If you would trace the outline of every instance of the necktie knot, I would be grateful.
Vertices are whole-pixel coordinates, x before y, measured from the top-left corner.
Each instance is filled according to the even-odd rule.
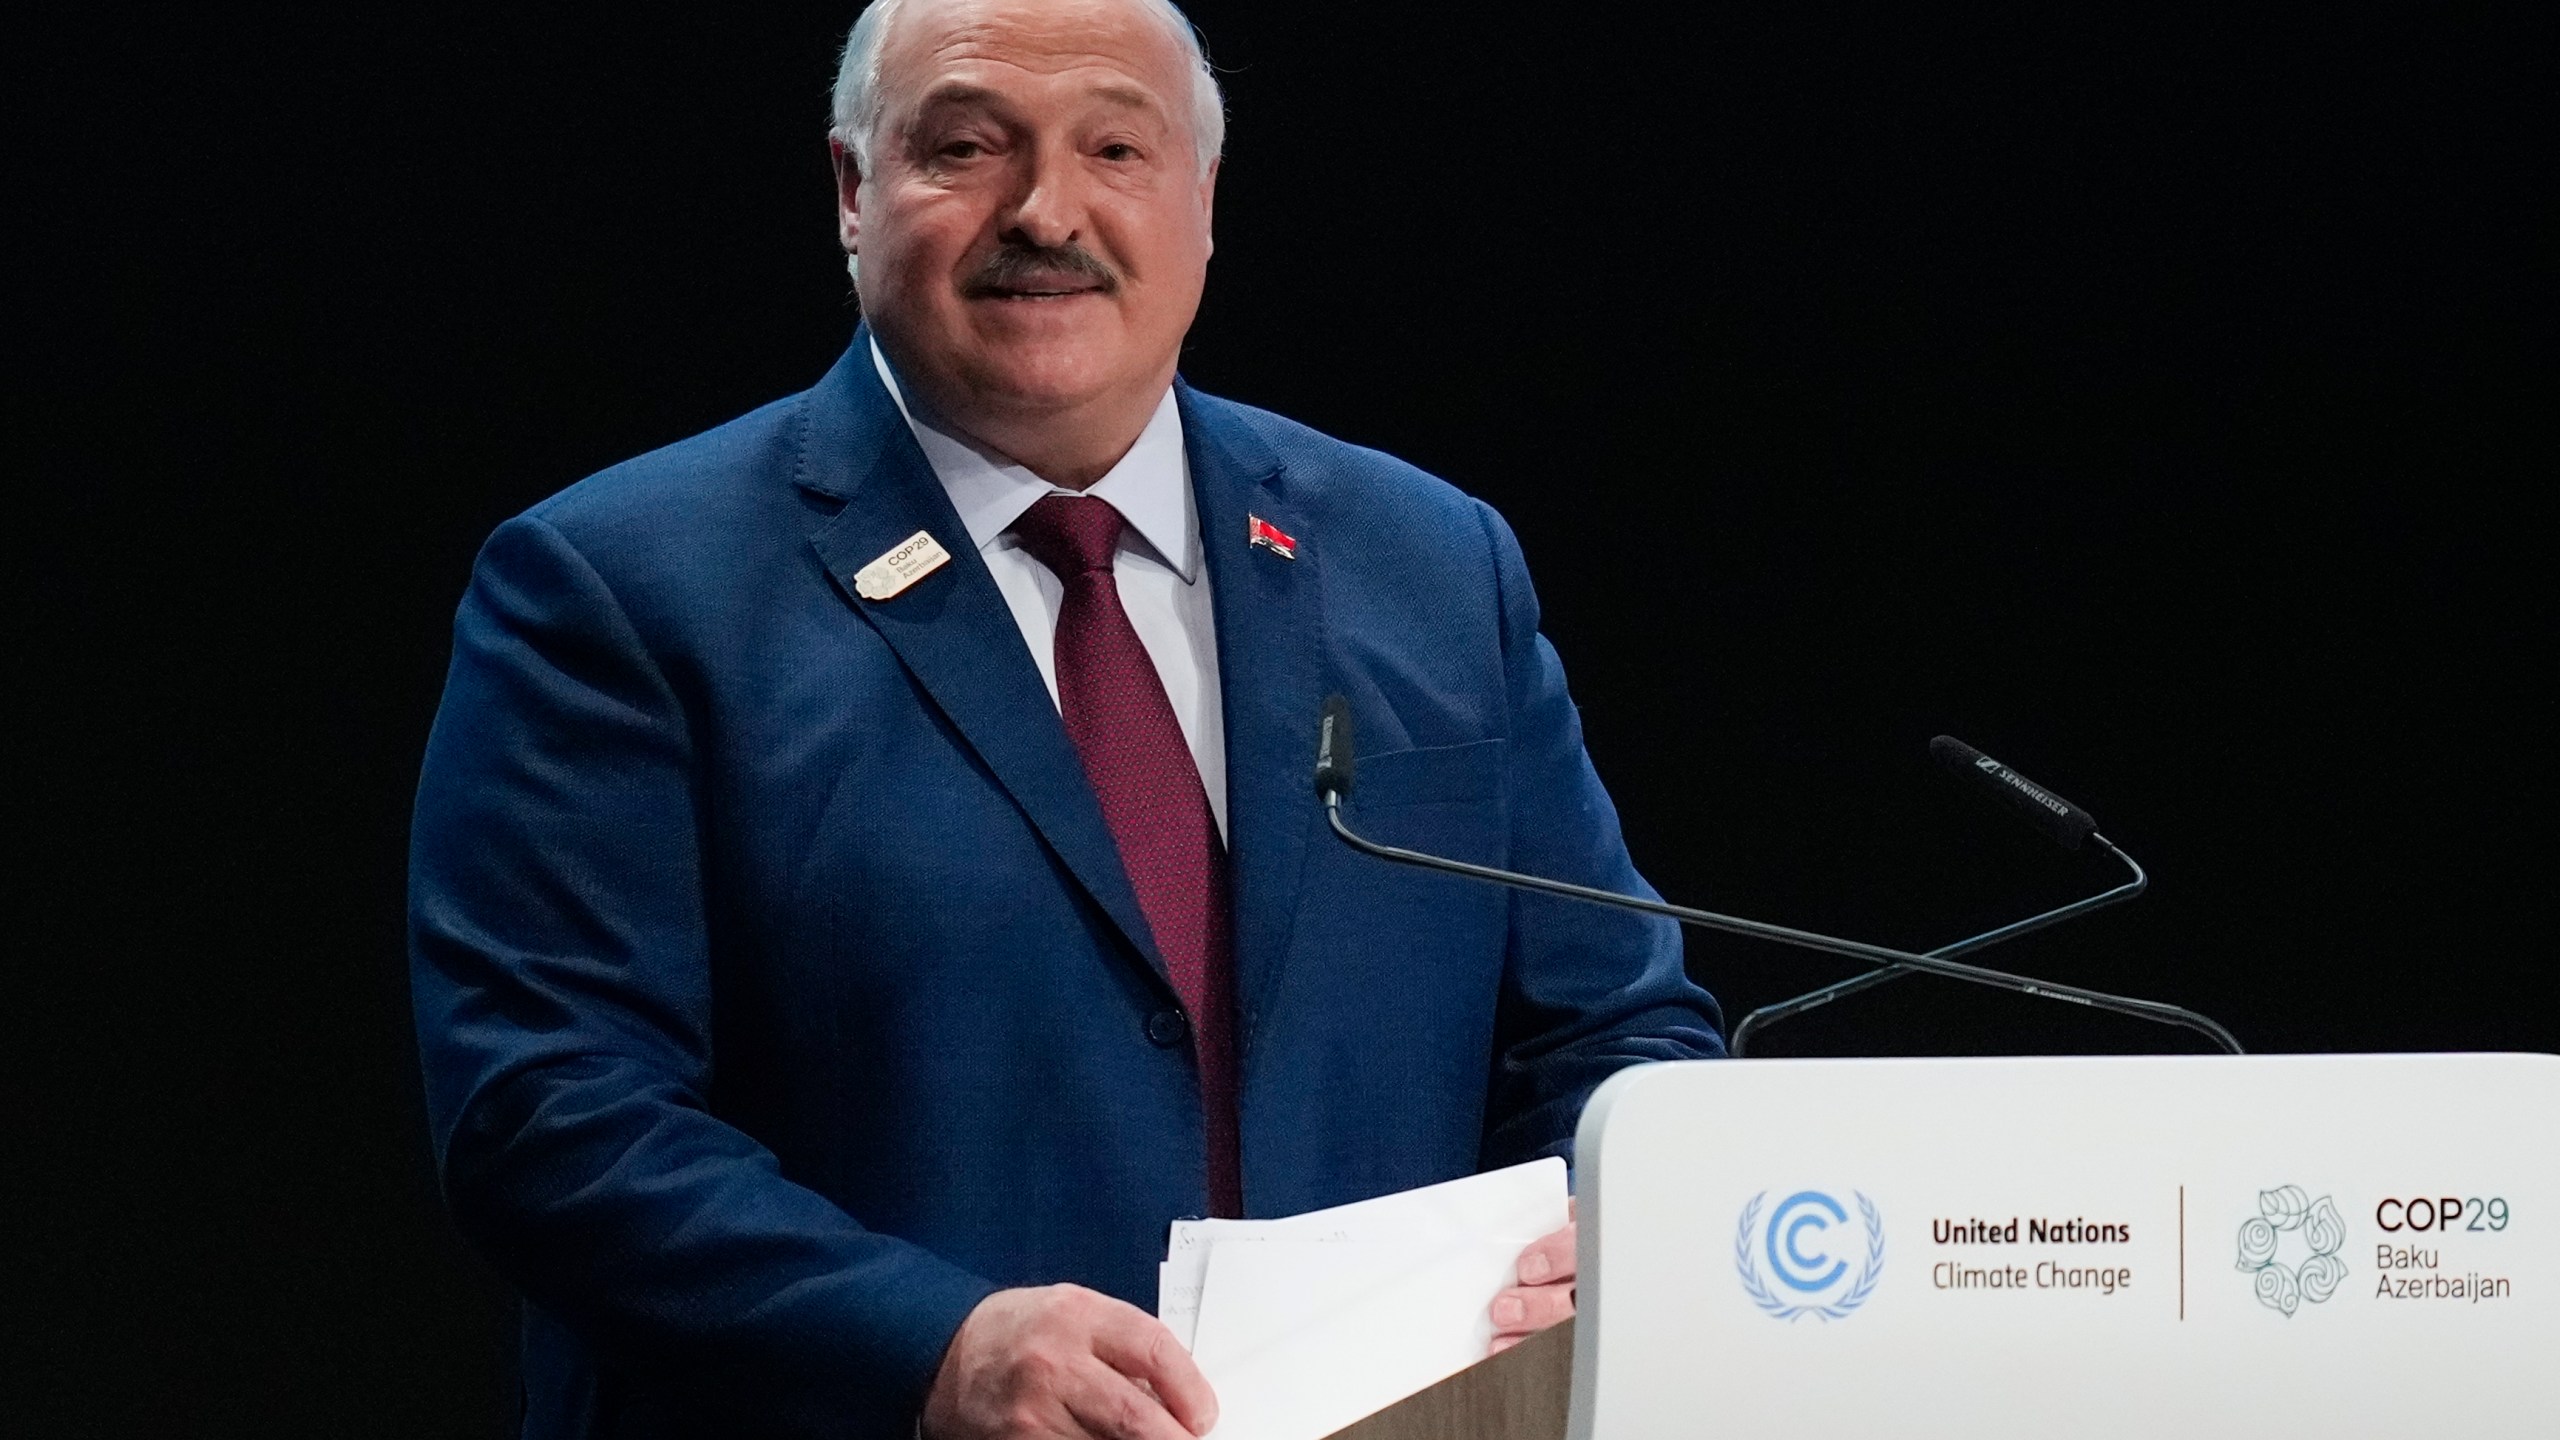
[[[1111,572],[1125,520],[1109,502],[1098,498],[1051,493],[1037,501],[1011,527],[1025,550],[1064,581],[1082,573]]]

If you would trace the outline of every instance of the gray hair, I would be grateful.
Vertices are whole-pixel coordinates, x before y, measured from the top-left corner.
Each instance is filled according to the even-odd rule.
[[[883,110],[879,54],[889,20],[908,0],[873,0],[856,20],[845,43],[833,92],[830,134],[856,157],[866,173],[872,168],[874,132]],[[1204,177],[1222,154],[1225,125],[1223,97],[1195,26],[1171,0],[1135,0],[1158,16],[1187,50],[1192,72],[1191,121],[1199,174]]]

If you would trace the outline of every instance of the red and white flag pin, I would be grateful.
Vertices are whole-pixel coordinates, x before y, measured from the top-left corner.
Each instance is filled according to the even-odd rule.
[[[1285,559],[1293,560],[1297,558],[1296,549],[1297,543],[1294,538],[1260,517],[1248,514],[1248,545],[1267,549]]]

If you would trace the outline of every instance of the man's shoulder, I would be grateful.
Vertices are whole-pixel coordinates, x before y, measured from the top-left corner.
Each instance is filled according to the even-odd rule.
[[[700,533],[768,522],[788,506],[789,478],[802,460],[805,391],[769,403],[739,417],[600,470],[533,505],[523,516],[554,528],[576,545],[611,545],[667,533],[670,517],[682,516],[681,530]]]
[[[1385,534],[1406,532],[1462,535],[1479,544],[1493,513],[1488,505],[1443,478],[1388,452],[1337,438],[1300,421],[1247,404],[1193,390],[1192,394],[1203,418],[1251,438],[1279,465],[1290,494],[1306,507],[1335,516],[1359,519],[1366,528],[1387,527]]]

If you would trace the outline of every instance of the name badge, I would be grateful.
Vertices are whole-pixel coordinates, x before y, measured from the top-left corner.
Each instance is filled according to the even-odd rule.
[[[855,591],[863,598],[876,601],[892,598],[949,562],[952,556],[927,532],[920,530],[859,570],[854,578]]]

